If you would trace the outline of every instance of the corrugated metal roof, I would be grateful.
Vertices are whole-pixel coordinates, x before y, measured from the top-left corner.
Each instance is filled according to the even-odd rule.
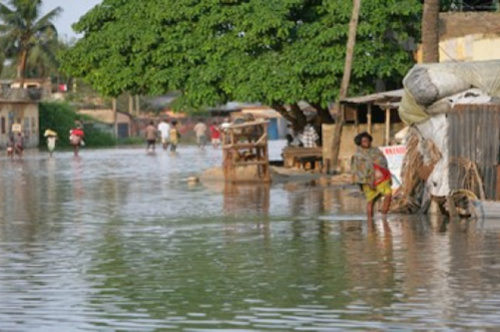
[[[395,101],[400,99],[403,97],[404,91],[403,89],[396,90],[383,92],[367,95],[348,98],[342,100],[342,103],[361,104],[369,104],[386,101]]]

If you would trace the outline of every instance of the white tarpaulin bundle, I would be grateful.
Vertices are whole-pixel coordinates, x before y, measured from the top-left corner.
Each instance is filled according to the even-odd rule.
[[[410,151],[409,154],[418,154],[421,158],[424,166],[431,166],[432,170],[425,183],[425,194],[442,197],[450,194],[449,172],[450,160],[448,145],[450,124],[445,113],[451,113],[455,104],[486,104],[491,102],[493,98],[500,98],[500,60],[491,61],[456,63],[421,64],[414,66],[403,80],[405,91],[399,110],[400,117],[407,124],[412,126],[414,134],[418,136],[418,145],[416,151]],[[416,172],[410,164],[405,171]],[[429,158],[437,154],[437,158]]]
[[[489,102],[490,97],[500,97],[500,60],[489,61],[454,63],[420,64],[413,67],[403,80],[405,91],[399,110],[401,119],[408,124],[421,123],[434,114],[440,114],[452,109],[445,104],[461,103],[460,97],[467,97],[471,100],[471,95],[467,96],[467,91],[473,89],[474,94],[478,94],[480,98],[477,103]],[[451,102],[449,97],[453,97]]]

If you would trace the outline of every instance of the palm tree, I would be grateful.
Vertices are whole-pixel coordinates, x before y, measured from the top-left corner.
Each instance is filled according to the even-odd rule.
[[[60,64],[58,58],[61,52],[69,47],[63,42],[52,37],[50,40],[39,40],[30,51],[27,60],[25,74],[26,77],[38,77],[59,76],[60,74],[59,68]]]
[[[30,53],[33,49],[48,51],[48,45],[57,38],[57,32],[52,22],[63,11],[59,6],[41,17],[41,0],[7,0],[8,4],[0,3],[0,48],[5,53],[5,57],[16,61],[17,69],[17,77],[20,81],[21,86],[23,86],[27,64]]]
[[[424,0],[424,6],[422,22],[422,40],[423,62],[428,63],[439,62],[439,22],[440,0]]]

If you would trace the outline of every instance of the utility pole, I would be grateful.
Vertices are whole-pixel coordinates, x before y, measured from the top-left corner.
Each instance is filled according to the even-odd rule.
[[[341,144],[341,139],[345,118],[344,111],[341,107],[341,101],[347,97],[347,92],[349,87],[352,68],[352,64],[354,56],[354,51],[356,40],[358,24],[361,6],[361,0],[353,0],[353,7],[352,14],[349,26],[348,38],[344,71],[339,94],[336,104],[337,117],[336,118],[336,123],[333,141],[332,162],[334,172],[339,167],[339,155]]]

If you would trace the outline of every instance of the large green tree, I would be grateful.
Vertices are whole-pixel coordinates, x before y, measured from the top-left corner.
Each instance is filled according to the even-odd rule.
[[[4,53],[5,58],[14,60],[17,66],[17,78],[23,80],[26,73],[26,68],[31,51],[35,49],[39,52],[49,52],[50,48],[50,44],[57,40],[57,33],[52,21],[63,11],[58,7],[50,11],[46,15],[41,16],[41,0],[9,0],[0,3],[0,48]]]
[[[161,94],[174,89],[182,93],[176,104],[184,109],[193,109],[216,105],[231,100],[263,103],[274,107],[299,128],[304,125],[305,119],[298,106],[298,101],[306,101],[317,110],[324,122],[332,122],[327,103],[334,101],[339,91],[344,65],[346,43],[352,3],[344,0],[106,0],[86,14],[73,28],[84,35],[63,58],[64,69],[73,76],[83,78],[103,95],[115,96],[127,91],[134,93]],[[421,8],[420,0],[365,0],[360,17],[356,51],[350,90],[352,94],[372,91],[376,80],[399,81],[412,64],[412,54],[404,47],[413,36],[418,36]]]

